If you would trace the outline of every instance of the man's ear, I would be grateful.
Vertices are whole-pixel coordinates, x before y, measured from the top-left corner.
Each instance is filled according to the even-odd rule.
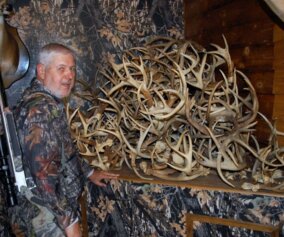
[[[45,66],[42,64],[38,64],[36,65],[37,75],[37,79],[41,81],[43,81],[45,77]]]

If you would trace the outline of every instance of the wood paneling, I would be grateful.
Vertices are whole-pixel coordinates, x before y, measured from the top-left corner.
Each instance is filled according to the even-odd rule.
[[[222,28],[222,30],[220,30],[220,35],[223,34],[229,43],[230,42],[234,42],[229,44],[232,45],[253,45],[258,46],[268,44],[268,45],[272,43],[272,40],[273,28],[271,24],[264,21],[265,22],[257,24],[253,23],[248,23],[244,28],[244,25],[238,25],[226,28]],[[213,33],[217,30],[213,28],[207,30],[203,33],[203,37],[205,37],[208,42],[212,42],[221,37],[215,36],[217,35]],[[249,30],[250,34],[247,33]]]
[[[219,27],[223,29],[232,27],[237,26],[244,26],[252,23],[257,25],[265,20],[266,15],[258,5],[255,1],[247,1],[242,0],[238,1],[233,1],[229,4],[223,5],[219,8],[215,10],[208,9],[206,12],[206,20],[205,25],[206,29],[215,29]],[[267,22],[272,23],[273,22]],[[253,8],[253,13],[252,11]]]
[[[274,44],[274,53],[273,68],[276,70],[283,70],[284,68],[284,40],[279,40],[281,41],[276,41]]]
[[[267,71],[261,71],[257,69],[251,70],[247,70],[245,67],[242,71],[250,80],[256,91],[260,94],[269,94],[273,93],[274,89],[274,85],[269,79],[269,78],[273,78],[274,74],[274,72],[273,70]]]
[[[231,57],[237,69],[245,73],[255,87],[260,103],[260,111],[266,115],[271,121],[277,117],[277,129],[284,131],[284,32],[283,24],[279,24],[279,20],[277,20],[268,7],[260,1],[256,0],[206,0],[202,1],[196,0],[185,0],[184,4],[186,13],[185,24],[185,38],[194,40],[207,48],[213,43],[223,46],[222,34],[226,37],[229,46]],[[256,135],[257,133],[260,139],[268,139],[263,135],[269,133],[269,130],[262,120],[258,122]],[[284,146],[284,139],[282,136],[279,141]]]
[[[273,94],[283,94],[284,92],[283,90],[284,86],[284,67],[282,68],[278,69],[280,70],[275,70],[274,74],[273,87]]]
[[[273,52],[271,49],[272,45],[263,45],[251,46],[243,45],[242,47],[232,48],[231,46],[230,51],[231,57],[234,62],[237,69],[241,69],[242,70],[247,68],[252,69],[258,69],[258,68],[263,71],[265,68],[267,72],[268,71],[272,69],[273,61]]]
[[[275,42],[282,40],[284,40],[284,34],[283,30],[280,26],[276,25],[274,25],[274,29],[273,40]]]

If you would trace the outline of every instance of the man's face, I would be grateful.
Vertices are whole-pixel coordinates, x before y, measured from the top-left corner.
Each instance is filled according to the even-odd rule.
[[[56,53],[50,61],[49,65],[38,64],[37,66],[38,78],[43,84],[46,88],[50,90],[53,94],[60,98],[68,97],[74,85],[76,71],[75,73],[75,62],[74,58],[72,54],[68,54]]]

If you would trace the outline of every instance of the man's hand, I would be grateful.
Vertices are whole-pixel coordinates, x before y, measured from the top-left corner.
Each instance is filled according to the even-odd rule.
[[[65,229],[65,233],[67,237],[82,237],[82,236],[79,223],[77,222],[73,224]]]
[[[106,187],[106,184],[103,182],[101,182],[105,179],[117,179],[119,175],[120,174],[116,174],[105,171],[94,170],[94,172],[92,174],[89,178],[93,183],[101,187]]]

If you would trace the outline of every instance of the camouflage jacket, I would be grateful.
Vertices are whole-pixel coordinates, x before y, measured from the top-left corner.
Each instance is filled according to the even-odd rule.
[[[33,80],[30,87],[26,89],[21,101],[16,107],[14,111],[15,118],[19,139],[22,147],[23,155],[23,164],[27,176],[31,177],[36,187],[31,190],[41,202],[40,204],[45,206],[53,213],[57,220],[59,226],[63,229],[70,225],[77,218],[78,204],[77,200],[82,191],[85,182],[92,169],[80,156],[72,141],[70,132],[67,121],[64,104],[47,90],[42,85],[38,80]]]

